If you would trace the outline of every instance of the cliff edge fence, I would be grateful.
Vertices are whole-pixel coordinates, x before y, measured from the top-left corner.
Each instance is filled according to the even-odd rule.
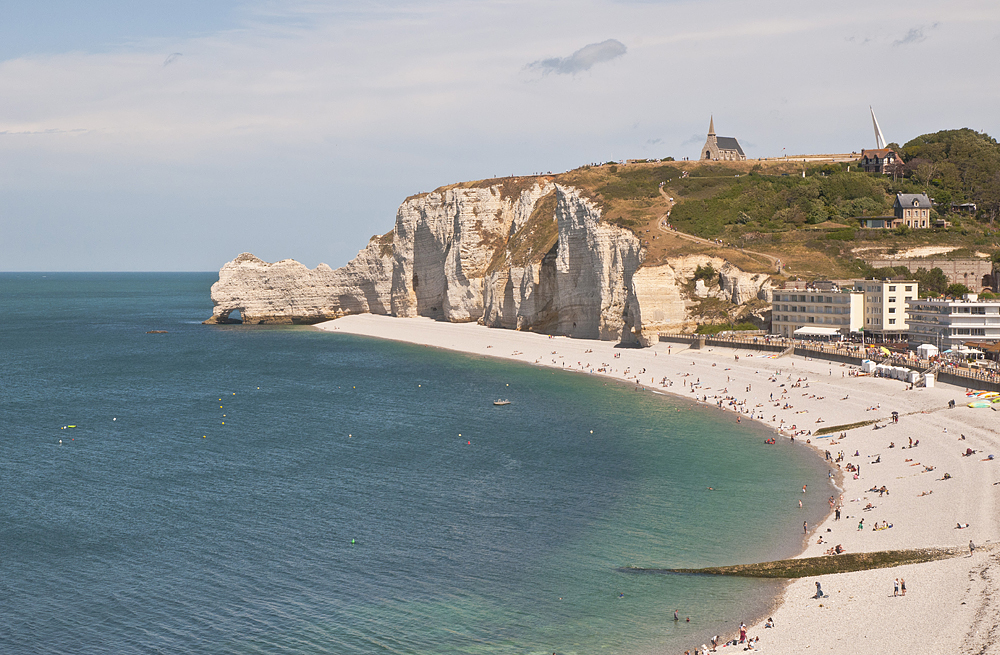
[[[762,325],[768,323],[772,288],[768,274],[748,274],[723,259],[706,255],[682,256],[644,267],[645,247],[634,231],[602,219],[602,209],[579,188],[555,183],[543,176],[448,187],[407,199],[398,209],[393,231],[373,237],[353,261],[335,270],[323,263],[312,270],[291,259],[269,264],[246,252],[224,265],[212,289],[213,315],[205,323],[310,324],[361,312],[406,317],[424,316],[448,322],[478,322],[487,326],[621,342],[625,344],[646,346],[656,341],[658,332],[690,329],[705,319],[698,314],[703,301],[711,300],[716,321],[720,312],[729,320],[753,320]],[[710,266],[719,274],[708,283],[692,281],[697,268]]]

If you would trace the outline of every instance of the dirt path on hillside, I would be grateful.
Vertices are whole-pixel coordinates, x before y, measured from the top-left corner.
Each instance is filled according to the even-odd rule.
[[[749,255],[759,256],[768,260],[774,266],[776,271],[780,274],[782,270],[782,266],[780,262],[780,258],[763,253],[748,250],[731,245],[720,241],[715,241],[689,234],[680,232],[675,229],[668,227],[670,214],[673,208],[676,203],[671,196],[669,190],[662,187],[658,190],[667,203],[667,211],[657,222],[657,227],[661,232],[704,245],[716,247],[726,247],[738,250]]]

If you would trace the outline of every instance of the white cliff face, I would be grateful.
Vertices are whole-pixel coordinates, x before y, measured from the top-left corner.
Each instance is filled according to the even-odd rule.
[[[616,340],[622,337],[632,276],[642,261],[639,239],[630,231],[601,221],[601,211],[575,189],[560,186],[555,189],[553,216],[535,214],[530,221],[555,223],[555,241],[550,249],[544,237],[545,225],[536,225],[536,234],[526,236],[524,242],[513,242],[504,255],[504,265],[491,272],[485,281],[485,308],[482,322],[488,326],[538,330],[583,338]],[[517,251],[532,243],[545,251],[533,253],[534,262],[520,263]],[[533,226],[525,223],[525,231]]]
[[[626,307],[633,275],[642,261],[640,241],[633,232],[617,226],[600,222],[600,211],[581,196],[577,190],[558,188],[559,196],[556,213],[559,225],[559,238],[556,262],[556,303],[559,318],[558,332],[578,337],[607,340],[620,338],[626,322]]]
[[[476,321],[483,316],[483,277],[497,249],[502,248],[516,229],[526,221],[537,201],[552,190],[552,183],[544,182],[535,184],[513,197],[505,197],[500,185],[480,188],[454,188],[408,200],[398,210],[394,235],[394,262],[392,276],[392,314],[400,316],[429,316],[455,322]]]
[[[648,345],[656,341],[658,332],[674,332],[694,329],[700,318],[692,313],[694,299],[715,298],[731,303],[731,309],[738,312],[742,306],[755,299],[771,303],[773,286],[767,274],[749,274],[720,258],[695,255],[672,259],[668,264],[640,268],[633,277],[630,311],[632,318],[632,331],[638,343]],[[710,266],[719,273],[711,280],[695,280],[693,287],[693,298],[686,297],[685,288],[692,281],[699,266]]]
[[[702,256],[681,257],[664,265],[644,268],[641,241],[630,231],[601,220],[601,210],[577,189],[555,185],[544,178],[515,180],[517,186],[454,187],[408,199],[398,210],[393,232],[372,239],[352,262],[334,271],[324,264],[312,270],[290,259],[269,265],[246,252],[224,266],[211,294],[216,307],[209,322],[227,322],[236,310],[247,323],[315,322],[348,314],[365,312],[403,316],[426,316],[453,322],[479,321],[488,326],[527,330],[648,345],[656,339],[656,331],[684,329],[694,326],[687,289],[697,267],[709,265],[719,272],[716,278],[699,284],[697,296],[720,298],[740,305],[754,298],[770,301],[770,283],[766,275],[749,275],[721,259]]]
[[[390,306],[390,276],[392,260],[383,244],[374,237],[368,247],[346,266],[334,271],[324,263],[311,270],[295,260],[283,260],[272,264],[264,262],[251,254],[243,253],[220,270],[219,281],[212,285],[213,315],[206,323],[229,323],[231,312],[239,312],[241,321],[247,324],[274,323],[313,323],[355,313],[387,314]]]

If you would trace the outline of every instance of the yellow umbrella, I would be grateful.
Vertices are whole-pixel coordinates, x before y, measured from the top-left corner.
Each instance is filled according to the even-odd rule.
[[[880,348],[881,352],[886,355],[891,355],[891,353],[888,349],[883,346],[883,347]]]

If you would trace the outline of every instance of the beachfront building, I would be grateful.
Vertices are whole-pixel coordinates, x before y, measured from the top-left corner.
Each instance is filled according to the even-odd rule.
[[[907,302],[918,297],[918,283],[914,280],[872,280],[855,280],[854,291],[863,294],[863,328],[865,333],[876,336],[881,340],[899,340],[908,330],[907,317]]]
[[[910,347],[916,347],[922,344],[933,344],[943,351],[962,347],[968,341],[984,341],[1000,339],[1000,301],[991,301],[979,300],[977,294],[967,294],[961,299],[915,299],[907,303],[909,343]]]
[[[864,294],[848,286],[844,288],[834,282],[817,282],[805,289],[786,289],[776,290],[773,295],[772,316],[772,333],[787,337],[796,336],[796,330],[807,329],[799,333],[800,336],[806,332],[816,336],[838,333],[844,335],[858,331],[862,326]]]

